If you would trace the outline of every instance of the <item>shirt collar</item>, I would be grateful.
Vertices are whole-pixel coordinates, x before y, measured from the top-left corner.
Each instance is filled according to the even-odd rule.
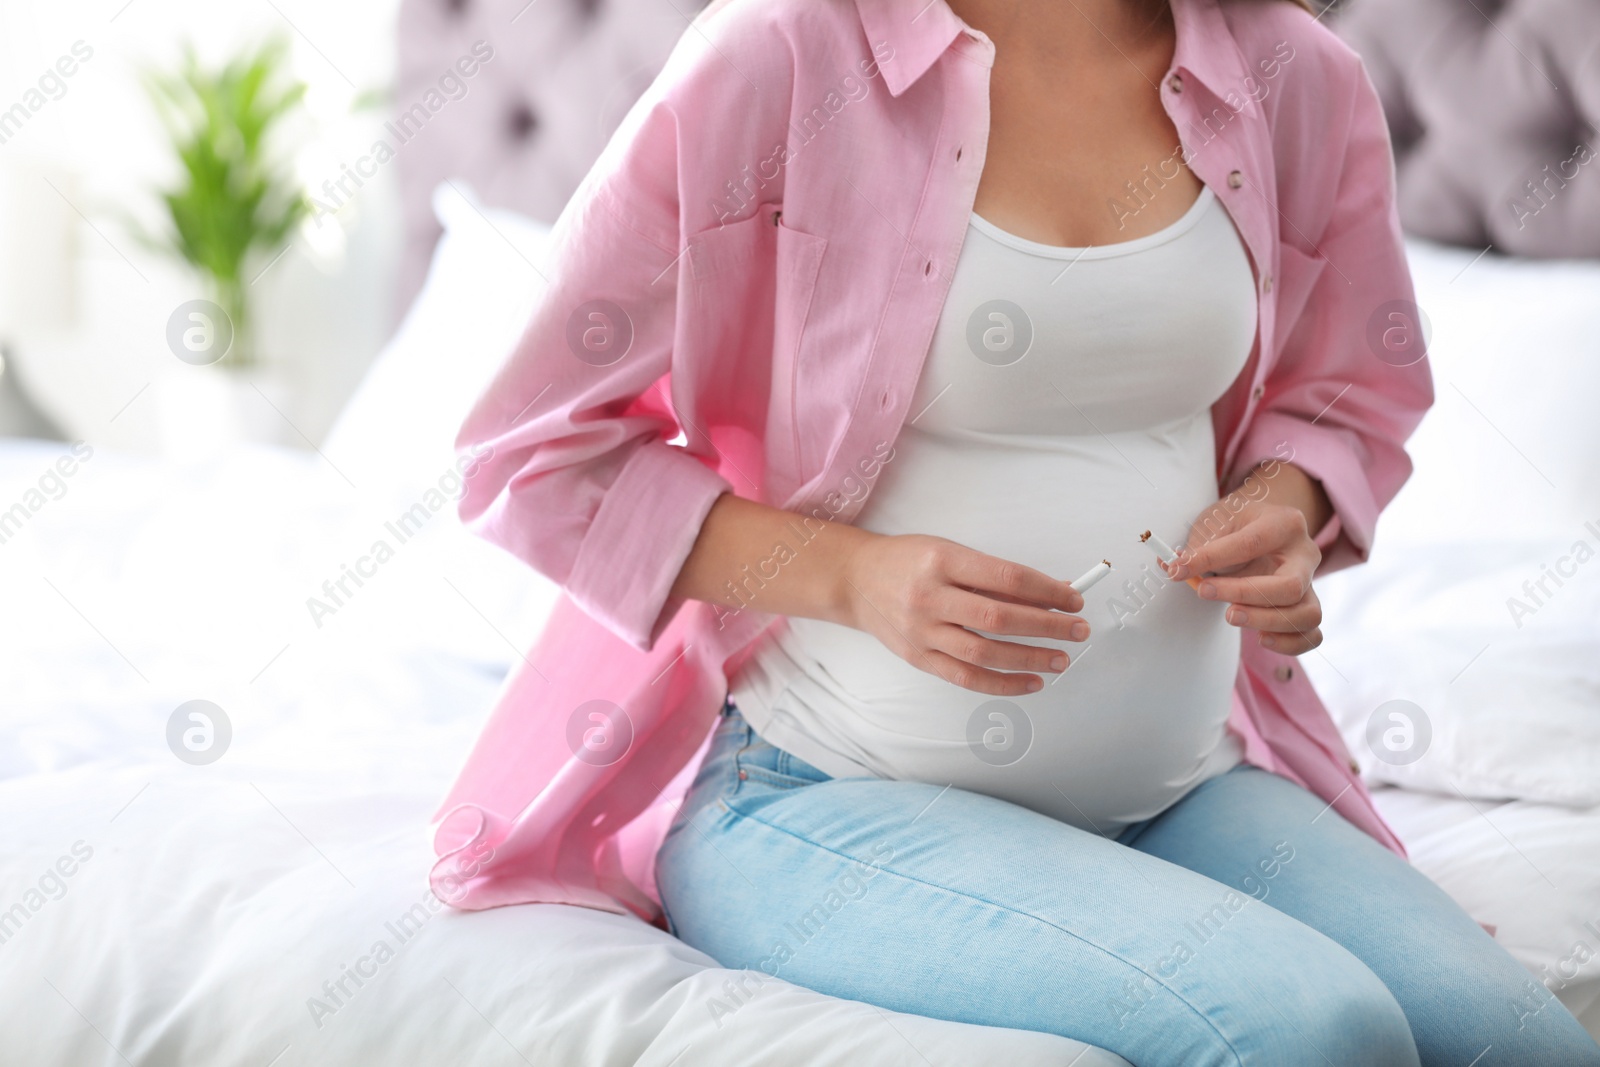
[[[1172,68],[1185,72],[1219,99],[1248,91],[1244,83],[1247,72],[1238,44],[1217,0],[1171,0],[1176,28],[1176,45]]]
[[[856,0],[857,11],[871,48],[886,42],[893,50],[893,58],[878,63],[887,87],[895,97],[917,81],[958,37],[971,29],[943,0]],[[1184,71],[1220,99],[1231,91],[1242,91],[1246,71],[1236,42],[1216,0],[1171,0],[1176,30],[1176,44],[1173,68]]]
[[[970,29],[953,11],[945,0],[856,0],[857,9],[870,48],[876,51],[884,42],[894,51],[891,58],[878,60],[878,65],[890,93],[896,97],[922,76],[958,36]]]

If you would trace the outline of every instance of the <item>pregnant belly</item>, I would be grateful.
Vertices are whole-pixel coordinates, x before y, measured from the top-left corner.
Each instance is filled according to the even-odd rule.
[[[905,435],[859,523],[880,533],[929,533],[1070,580],[1101,558],[1111,559],[1114,573],[1085,595],[1091,638],[1082,643],[1008,637],[1002,639],[1065,649],[1073,664],[1038,692],[1000,700],[955,686],[898,658],[862,631],[813,620],[793,618],[776,643],[794,666],[787,695],[790,715],[823,717],[819,731],[847,740],[852,758],[885,777],[949,784],[1006,799],[1088,830],[1110,834],[1164,809],[1195,784],[1237,761],[1238,749],[1225,730],[1240,653],[1240,632],[1223,620],[1224,605],[1200,599],[1188,585],[1166,579],[1136,535],[1147,527],[1179,544],[1197,513],[1216,502],[1209,424],[1190,420],[1158,432],[1053,442],[1050,449],[1025,449],[1005,441],[1001,456],[939,438]]]
[[[1240,632],[1219,620],[1217,605],[1202,601],[1182,583],[1155,593],[1119,626],[1101,620],[1089,641],[1068,651],[1074,661],[1066,673],[1048,676],[1041,692],[999,699],[951,685],[900,660],[867,634],[831,624],[796,618],[781,642],[798,663],[812,662],[791,693],[810,708],[832,708],[846,720],[830,725],[851,737],[857,758],[881,776],[951,785],[999,797],[1095,832],[1114,833],[1124,825],[1159,813],[1222,764],[1235,762],[1225,734],[1239,654]],[[1107,606],[1090,593],[1090,617],[1104,616]]]

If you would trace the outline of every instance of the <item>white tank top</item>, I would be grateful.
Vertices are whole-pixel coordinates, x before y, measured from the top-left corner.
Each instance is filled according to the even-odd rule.
[[[1004,638],[1065,649],[1074,662],[1039,692],[1001,700],[955,686],[906,663],[865,632],[811,619],[789,618],[770,631],[731,682],[731,698],[764,738],[835,777],[861,775],[947,784],[995,796],[1108,836],[1171,805],[1197,784],[1238,764],[1242,748],[1226,727],[1240,651],[1240,632],[1223,620],[1224,605],[1200,600],[1189,586],[1166,579],[1137,535],[1149,528],[1174,546],[1184,541],[1191,521],[1218,498],[1211,407],[1243,370],[1257,326],[1253,277],[1244,248],[1224,209],[1208,186],[1179,221],[1145,238],[1085,249],[1044,245],[1009,234],[974,214],[908,418],[856,525],[881,534],[934,534],[1069,581],[1106,557],[1115,571],[1084,597],[1092,635],[1086,643]]]

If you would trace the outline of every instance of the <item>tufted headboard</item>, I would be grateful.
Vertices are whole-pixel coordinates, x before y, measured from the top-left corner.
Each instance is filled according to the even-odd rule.
[[[1404,228],[1420,237],[1532,257],[1600,257],[1600,6],[1595,0],[1346,0],[1333,27],[1362,57],[1384,104],[1396,150],[1400,212]]]
[[[1402,222],[1410,232],[1435,240],[1528,255],[1600,257],[1600,10],[1600,0],[1343,0],[1327,20],[1362,55],[1386,106],[1396,147]],[[410,137],[397,152],[405,230],[398,308],[406,307],[422,282],[439,229],[431,210],[431,189],[444,178],[465,178],[486,202],[552,221],[705,0],[401,0],[395,124]],[[803,3],[824,0],[746,0]]]
[[[397,308],[405,309],[420,288],[440,229],[431,207],[431,191],[444,179],[465,179],[487,204],[509,208],[547,222],[554,220],[631,106],[658,73],[673,46],[706,0],[402,0],[398,17],[398,55],[393,124],[404,233]]]

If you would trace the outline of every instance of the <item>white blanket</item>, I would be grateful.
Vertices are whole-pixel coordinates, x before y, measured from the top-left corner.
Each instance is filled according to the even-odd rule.
[[[8,828],[8,862],[0,877],[0,905],[11,906],[38,889],[41,908],[13,922],[0,951],[0,983],[8,1024],[0,1063],[22,1067],[139,1064],[143,1067],[532,1063],[541,1067],[790,1064],[968,1065],[999,1055],[1018,1067],[1122,1065],[1122,1059],[1053,1036],[940,1022],[830,998],[785,983],[735,984],[740,976],[638,919],[558,905],[536,905],[472,913],[453,912],[427,894],[426,822],[435,789],[365,790],[347,778],[266,770],[204,775],[139,766],[109,772],[89,767],[0,786],[0,815]],[[65,856],[72,875],[45,878]]]

